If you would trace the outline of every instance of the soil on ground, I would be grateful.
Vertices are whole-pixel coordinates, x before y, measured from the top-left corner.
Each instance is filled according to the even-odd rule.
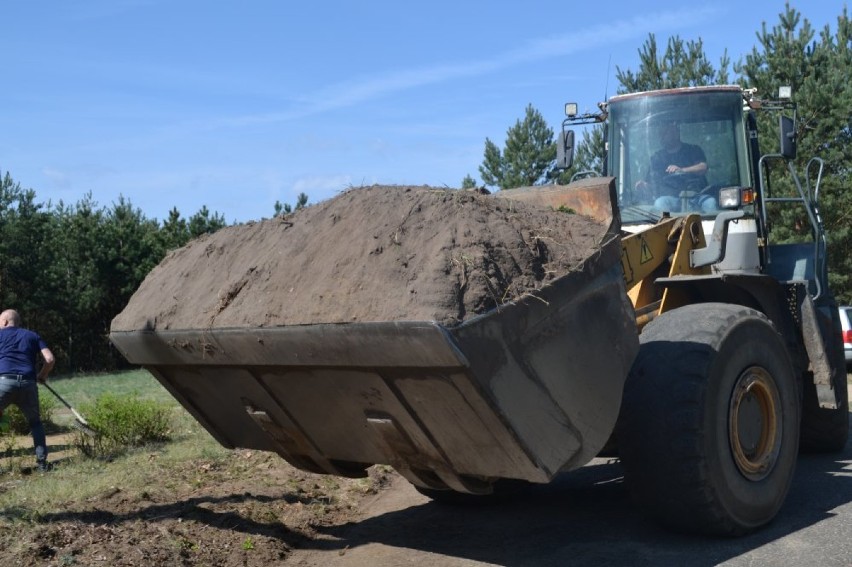
[[[160,471],[156,482],[142,490],[113,485],[83,500],[56,502],[52,511],[38,517],[25,517],[22,510],[5,507],[0,515],[0,565],[32,567],[80,565],[139,566],[262,566],[275,565],[371,567],[378,565],[416,564],[430,567],[508,564],[527,564],[536,538],[544,538],[542,559],[552,558],[546,550],[559,550],[570,540],[588,554],[580,564],[608,564],[606,550],[614,544],[612,533],[633,529],[639,551],[648,550],[647,538],[655,536],[632,508],[626,493],[614,479],[622,473],[599,466],[580,471],[571,474],[584,483],[582,491],[546,492],[546,487],[521,492],[510,508],[494,518],[488,508],[423,506],[428,501],[388,466],[371,466],[367,479],[351,479],[307,473],[293,468],[274,454],[238,449],[223,457],[159,466],[160,451],[152,449],[142,457]],[[53,474],[58,480],[72,473],[64,466],[74,455],[71,434],[58,433],[47,436],[55,469],[43,476],[26,469],[10,474],[8,457],[0,457],[0,494],[8,490],[42,490]],[[30,436],[20,436],[15,459],[28,463],[32,452]],[[100,471],[112,466],[107,462],[94,465],[90,474],[79,482],[96,482]],[[512,537],[525,543],[518,549],[507,549],[501,540]],[[818,475],[843,483],[842,473]],[[526,557],[517,563],[499,561],[500,557]],[[587,548],[578,543],[586,539],[594,542]],[[687,548],[681,556],[695,556]],[[852,377],[846,377],[852,394]],[[671,545],[671,534],[663,540]]]
[[[225,228],[175,251],[150,273],[123,312],[113,320],[112,330],[222,328],[376,321],[429,320],[451,326],[537,290],[573,269],[596,249],[607,227],[586,217],[472,191],[406,186],[374,186],[351,189],[330,200],[273,219]]]
[[[0,517],[0,565],[33,567],[78,565],[141,566],[264,566],[281,564],[307,542],[313,540],[324,526],[338,526],[358,517],[359,504],[384,488],[397,475],[387,467],[372,467],[367,479],[346,479],[301,472],[274,454],[236,449],[225,458],[188,462],[163,468],[161,478],[147,489],[128,489],[119,483],[83,500],[56,503],[55,511],[29,518],[26,511],[4,508]],[[51,479],[66,476],[65,464],[76,454],[70,434],[48,435],[53,471],[38,473],[28,467],[32,444],[30,436],[20,436],[17,463],[25,465],[10,472],[8,458],[1,458],[0,491],[25,489],[29,483],[40,483],[43,488]],[[145,458],[155,462],[161,454],[154,448]],[[109,462],[93,466],[92,477]]]

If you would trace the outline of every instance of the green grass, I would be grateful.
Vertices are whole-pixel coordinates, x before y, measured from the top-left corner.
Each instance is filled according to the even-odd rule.
[[[68,377],[59,377],[50,379],[49,384],[59,395],[85,418],[84,407],[94,405],[96,400],[104,395],[113,395],[119,397],[133,397],[137,399],[172,405],[176,410],[183,411],[177,402],[159,382],[147,370],[134,370],[109,374],[76,375]],[[75,417],[57,400],[54,420],[59,426],[71,427]],[[40,397],[56,399],[52,393],[45,388],[40,388]]]
[[[74,407],[94,402],[101,395],[107,393],[119,396],[134,395],[142,399],[148,399],[160,402],[174,402],[174,400],[165,388],[146,370],[134,370],[125,372],[109,374],[77,375],[69,377],[60,377],[49,380],[51,386]],[[51,395],[47,390],[42,390],[43,395]]]
[[[281,556],[282,545],[293,546],[312,525],[325,525],[353,514],[361,497],[375,493],[388,482],[390,468],[375,467],[365,479],[346,479],[296,471],[275,453],[249,449],[228,450],[220,445],[146,372],[128,372],[114,375],[80,376],[54,382],[58,390],[76,406],[83,406],[105,395],[130,395],[168,404],[173,416],[170,440],[136,447],[107,458],[90,458],[68,440],[72,435],[48,436],[54,470],[45,474],[28,472],[34,463],[30,438],[17,436],[16,456],[3,458],[0,464],[0,564],[17,565],[29,557],[33,564],[78,564],[77,551],[82,549],[79,564],[95,564],[85,549],[116,546],[135,558],[137,549],[147,558],[160,557],[163,546],[177,545],[193,565],[194,552],[205,549],[208,557],[235,558],[232,551],[237,550],[245,557],[262,554],[273,543]],[[77,534],[89,539],[80,546],[66,538]],[[157,528],[139,529],[139,525],[163,521]],[[48,553],[58,548],[62,551],[51,559]],[[10,460],[18,461],[19,465],[7,466]],[[176,559],[167,564],[184,564]]]
[[[26,474],[34,460],[28,448],[13,458],[7,458],[0,470],[0,521],[21,519],[28,520],[37,519],[60,508],[62,503],[87,500],[118,488],[126,494],[137,496],[173,488],[177,485],[192,484],[194,472],[202,463],[215,464],[228,459],[231,452],[220,446],[146,370],[55,379],[50,382],[54,389],[76,409],[93,404],[102,395],[131,396],[168,405],[173,415],[173,433],[171,441],[129,450],[107,462],[87,457],[73,447],[72,441],[63,449],[61,460],[50,459],[56,464],[56,470],[46,475]],[[70,424],[75,418],[61,405],[55,412],[55,422]],[[49,391],[41,388],[40,395],[51,396]],[[162,475],[164,470],[172,471],[167,476]],[[50,451],[57,451],[58,447],[52,446]]]

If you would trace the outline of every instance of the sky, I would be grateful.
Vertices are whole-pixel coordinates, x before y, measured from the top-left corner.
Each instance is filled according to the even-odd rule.
[[[301,192],[314,204],[360,185],[381,184],[459,187],[467,174],[479,182],[486,137],[502,148],[508,131],[532,104],[556,132],[561,124],[566,101],[590,111],[617,90],[616,69],[638,69],[638,51],[651,32],[663,46],[670,36],[701,41],[715,67],[725,49],[734,62],[750,52],[763,22],[775,26],[785,0],[690,2],[662,0],[593,2],[473,0],[466,2],[315,1],[257,0],[238,2],[187,0],[50,0],[46,2],[5,2],[0,37],[0,169],[46,205],[75,204],[88,195],[106,209],[123,197],[149,218],[164,220],[174,207],[186,218],[205,207],[234,223],[273,217],[275,202],[294,204]],[[818,31],[828,24],[834,31],[843,1],[791,2]]]

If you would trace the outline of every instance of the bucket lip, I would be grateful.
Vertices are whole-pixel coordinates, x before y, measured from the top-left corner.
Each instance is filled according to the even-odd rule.
[[[305,367],[425,367],[460,368],[468,366],[467,360],[455,345],[451,336],[443,326],[431,321],[396,321],[387,322],[330,323],[271,327],[257,327],[115,331],[110,334],[110,340],[130,363],[146,366],[282,366]]]

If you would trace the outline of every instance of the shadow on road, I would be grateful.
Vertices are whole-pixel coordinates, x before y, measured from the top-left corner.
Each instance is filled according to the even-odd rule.
[[[671,533],[650,522],[632,506],[617,463],[600,461],[558,478],[551,484],[526,486],[511,496],[491,505],[451,506],[429,502],[346,525],[320,528],[329,537],[308,544],[322,550],[353,549],[369,543],[380,543],[391,547],[413,549],[464,559],[506,566],[549,565],[716,565],[767,546],[770,550],[759,550],[770,564],[788,564],[790,543],[772,548],[772,543],[789,536],[800,537],[807,546],[825,550],[820,543],[810,538],[810,528],[837,515],[834,510],[852,501],[852,444],[840,455],[804,455],[800,457],[794,482],[784,507],[773,523],[756,533],[740,538],[718,539],[687,536]],[[850,526],[852,519],[834,519],[841,526]],[[852,517],[852,506],[846,506],[842,513]],[[807,553],[796,543],[794,552]]]

